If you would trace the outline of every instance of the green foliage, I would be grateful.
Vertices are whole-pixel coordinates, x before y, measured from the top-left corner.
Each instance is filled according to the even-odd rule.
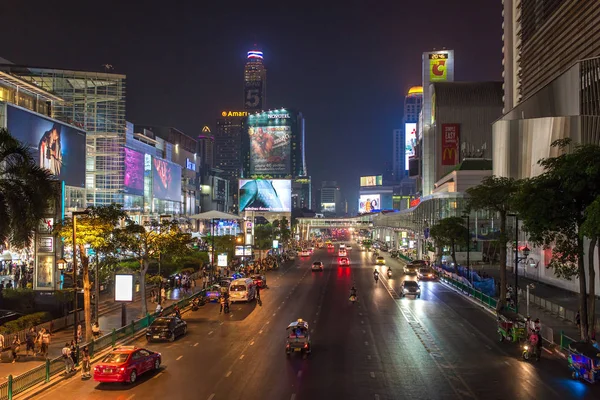
[[[466,245],[468,242],[468,235],[469,233],[467,227],[464,225],[465,221],[459,217],[449,217],[440,220],[430,228],[430,236],[435,240],[437,247],[450,247],[451,251],[451,255],[454,263],[458,265],[455,254],[457,245]]]
[[[214,236],[215,254],[227,252],[229,258],[231,258],[235,252],[236,240],[236,236],[230,235],[223,235],[219,236]],[[214,239],[210,238],[212,239],[208,242],[212,245]]]
[[[6,289],[2,290],[2,299],[5,304],[2,308],[6,308],[11,309],[15,311],[22,312],[26,313],[35,307],[34,296],[34,291],[31,289],[18,288],[16,289]]]
[[[587,207],[584,213],[585,220],[581,226],[580,235],[590,238],[596,237],[600,237],[600,195]]]
[[[0,129],[0,243],[10,242],[15,248],[24,248],[30,244],[35,230],[46,211],[50,200],[55,198],[58,186],[49,171],[38,166],[29,147],[23,144],[9,134],[6,129]]]
[[[290,241],[292,231],[291,231],[289,222],[285,216],[280,220],[275,220],[273,223],[273,237],[275,238],[279,237],[280,242],[285,245]]]
[[[68,289],[64,290],[57,290],[52,293],[55,297],[58,303],[68,303],[72,301],[73,301],[73,290],[71,289]]]
[[[8,322],[3,325],[0,329],[0,334],[5,335],[18,332],[22,330],[31,328],[32,327],[51,320],[52,318],[51,314],[47,312],[39,312],[35,313],[29,314],[12,321]]]
[[[266,250],[272,248],[273,232],[273,224],[265,224],[263,225],[256,225],[254,230],[255,240],[254,244],[256,249],[262,250]]]

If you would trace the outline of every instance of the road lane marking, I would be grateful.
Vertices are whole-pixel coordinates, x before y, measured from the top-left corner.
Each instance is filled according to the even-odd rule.
[[[214,393],[210,395],[207,400],[211,400],[215,397],[215,393]]]
[[[275,316],[276,314],[277,313],[273,313],[272,316]]]
[[[543,350],[550,354],[553,354],[552,351],[549,350],[544,347],[542,347]]]
[[[211,331],[207,334],[210,335],[214,332],[212,331]]]
[[[506,365],[510,366],[510,363],[507,361],[505,361]]]
[[[195,347],[199,345],[199,343],[197,342],[192,346]]]
[[[371,360],[371,355],[367,355],[367,359],[370,360]]]
[[[368,344],[368,341],[366,341],[364,342],[365,346],[368,346],[369,342]]]
[[[135,394],[133,394],[126,399],[127,400],[132,400],[135,396]]]
[[[381,397],[377,394],[375,394],[374,397],[375,400],[379,400],[380,398]]]
[[[359,321],[362,323],[360,324],[364,324],[364,321],[363,320]]]
[[[375,378],[375,373],[374,372],[370,372],[370,374],[371,378]]]
[[[229,377],[232,373],[232,371],[228,371],[226,375],[226,377]]]
[[[295,400],[296,396],[295,392],[293,395],[292,393],[290,400]]]
[[[223,325],[224,323],[225,322],[220,322],[220,325]]]
[[[156,379],[162,375],[162,372],[159,373],[152,378],[152,379]]]
[[[298,371],[297,376],[299,379],[302,375],[302,371],[300,371],[302,370]]]
[[[172,345],[169,345],[165,348],[171,348],[176,344],[170,344]]]
[[[365,330],[361,331],[364,333],[362,334],[366,334],[366,331]]]
[[[242,354],[239,359],[242,360],[245,356],[246,355]]]
[[[263,332],[262,328],[259,332],[259,334],[262,334]]]
[[[313,323],[316,323],[317,322],[316,318],[314,321],[313,319]]]
[[[182,355],[180,356],[175,360],[178,361],[184,356]]]
[[[490,350],[492,350],[492,347],[488,345],[484,345]]]
[[[264,324],[269,324],[271,322],[269,321],[268,321]]]
[[[253,340],[250,344],[250,346],[254,345],[254,341]]]

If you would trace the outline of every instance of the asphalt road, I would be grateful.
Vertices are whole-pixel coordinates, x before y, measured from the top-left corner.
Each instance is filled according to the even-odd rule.
[[[394,260],[389,261],[395,278],[374,283],[372,259],[355,248],[350,254],[351,267],[338,267],[336,255],[319,249],[311,259],[302,259],[268,276],[269,288],[261,293],[263,305],[236,303],[230,315],[219,315],[218,305],[209,305],[183,316],[188,322],[188,334],[173,343],[153,343],[147,346],[143,338],[135,343],[163,354],[163,366],[159,372],[142,376],[134,385],[106,384],[80,380],[77,375],[34,398],[39,399],[112,399],[125,400],[159,398],[214,400],[225,399],[273,399],[292,400],[345,399],[556,399],[600,398],[600,388],[572,381],[565,361],[544,352],[542,361],[530,363],[520,360],[517,346],[496,341],[496,324],[494,318],[455,292],[436,282],[421,284],[423,293],[420,299],[400,298],[401,264]],[[306,360],[295,353],[288,359],[284,351],[286,325],[299,318],[309,321],[314,352]],[[355,305],[348,302],[349,290],[354,283],[358,289],[359,300]],[[326,264],[324,272],[310,272],[310,266],[317,259]]]

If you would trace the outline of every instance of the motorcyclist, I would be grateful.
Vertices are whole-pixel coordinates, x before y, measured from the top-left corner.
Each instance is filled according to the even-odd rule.
[[[351,296],[357,297],[357,290],[354,285],[353,285],[351,289],[350,290],[350,297],[353,297]]]
[[[373,272],[375,282],[377,282],[379,278],[379,272],[376,268]]]
[[[392,274],[391,268],[388,266],[387,273],[388,278],[391,278]]]

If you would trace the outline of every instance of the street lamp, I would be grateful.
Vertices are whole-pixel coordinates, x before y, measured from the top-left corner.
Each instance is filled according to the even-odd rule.
[[[62,284],[64,271],[66,267],[67,263],[67,262],[64,258],[60,258],[62,259],[57,260],[56,265],[57,263],[58,270],[60,271],[61,275],[61,282],[60,289],[62,289]]]
[[[83,211],[73,211],[72,214],[73,223],[72,236],[73,258],[73,285],[74,297],[73,301],[74,307],[74,321],[73,330],[74,340],[77,344],[78,334],[77,336],[78,320],[78,307],[77,284],[77,268],[76,249],[77,251],[76,239],[77,215],[89,215],[88,209]]]

